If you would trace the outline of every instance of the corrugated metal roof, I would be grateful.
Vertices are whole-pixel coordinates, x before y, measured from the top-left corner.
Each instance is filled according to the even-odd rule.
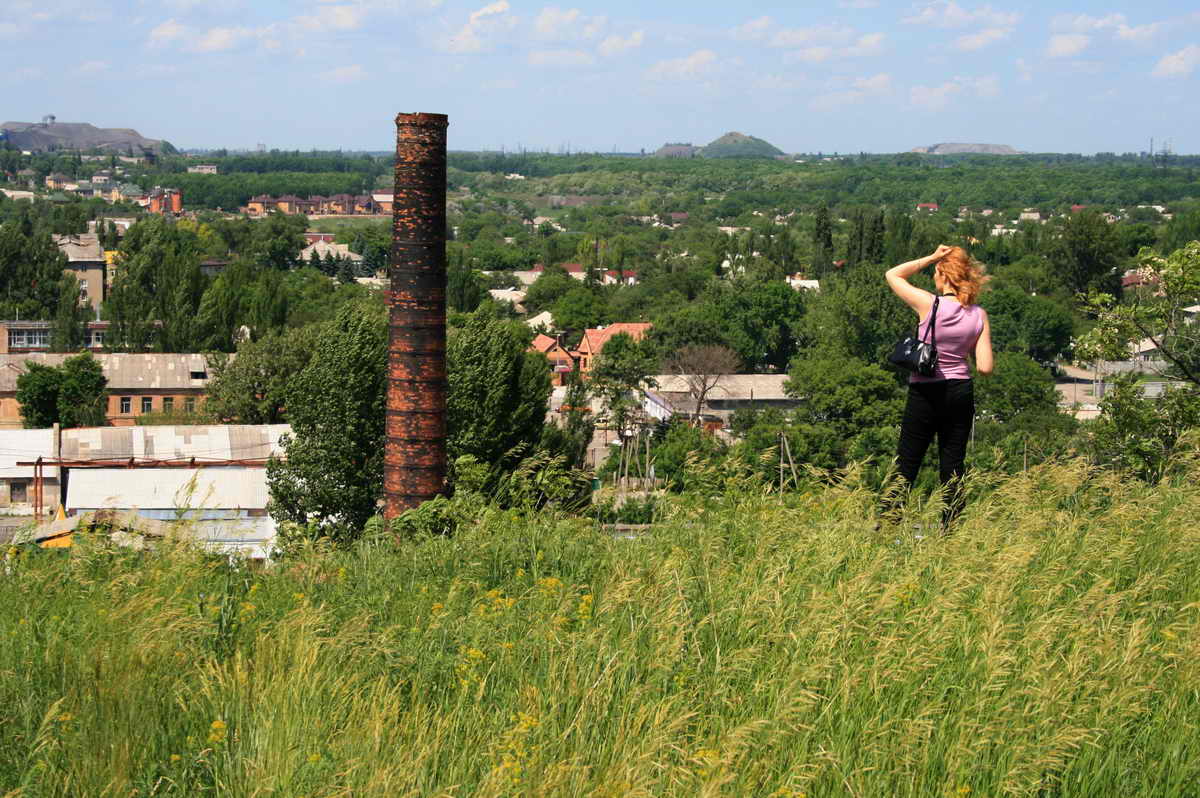
[[[53,431],[48,429],[0,430],[0,478],[33,478],[34,467],[17,467],[16,462],[34,460],[39,456],[48,458],[54,456],[53,445]],[[56,469],[46,468],[46,477],[57,477]]]
[[[708,395],[708,400],[747,400],[751,398],[765,400],[781,400],[790,398],[784,391],[784,384],[790,377],[786,374],[733,374],[721,376]],[[654,377],[658,385],[656,392],[660,394],[669,393],[690,393],[686,377],[678,375],[659,375]]]
[[[101,365],[111,393],[132,392],[154,389],[166,390],[189,389],[203,389],[208,383],[208,371],[205,356],[201,354],[136,353],[108,353],[94,355]],[[47,353],[0,354],[0,392],[15,392],[17,379],[25,371],[24,363],[30,361],[49,366],[60,366],[64,360],[75,355]],[[202,378],[193,379],[192,374],[204,374]]]
[[[52,236],[57,246],[67,257],[69,262],[104,262],[104,257],[98,234],[92,233],[61,235],[56,234]]]
[[[69,429],[63,431],[62,454],[63,459],[116,459],[131,458],[176,459],[193,457],[206,460],[242,459],[263,459],[283,453],[278,440],[292,429],[289,424],[272,425],[173,425]]]
[[[269,496],[265,469],[244,467],[211,467],[199,469],[170,468],[96,469],[71,469],[67,482],[67,512],[102,508],[125,509],[213,508],[226,509],[265,509]]]

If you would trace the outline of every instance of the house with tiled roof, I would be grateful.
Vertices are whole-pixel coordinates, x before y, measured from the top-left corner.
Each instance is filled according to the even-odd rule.
[[[560,341],[554,337],[540,333],[534,338],[529,351],[536,351],[546,356],[552,372],[552,380],[554,385],[561,386],[566,384],[567,375],[575,369],[576,357],[561,345]]]
[[[577,351],[580,371],[585,374],[590,372],[594,364],[595,357],[600,354],[605,344],[615,335],[625,333],[636,341],[641,340],[652,327],[652,323],[632,323],[618,322],[606,327],[590,328],[585,331]]]

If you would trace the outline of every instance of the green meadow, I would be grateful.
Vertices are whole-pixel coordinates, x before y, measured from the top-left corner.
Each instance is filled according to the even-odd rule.
[[[713,484],[659,506],[654,527],[635,539],[616,536],[588,520],[490,509],[450,537],[363,540],[347,550],[315,545],[262,568],[227,563],[175,543],[140,553],[85,539],[69,551],[10,548],[0,576],[0,794],[12,796],[939,796],[1195,796],[1200,786],[1200,472],[1156,488],[1069,462],[1038,467],[1013,477],[980,477],[954,534],[918,536],[937,518],[937,506],[915,506],[901,526],[875,530],[874,495],[853,475],[781,497],[751,482]]]

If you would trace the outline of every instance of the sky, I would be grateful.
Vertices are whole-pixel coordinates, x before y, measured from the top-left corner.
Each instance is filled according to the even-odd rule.
[[[0,0],[0,121],[36,121],[48,113],[63,121],[129,128],[184,148],[391,149],[396,112],[447,113],[451,149],[635,152],[671,142],[706,143],[731,129],[764,138],[787,152],[898,152],[941,142],[987,142],[1035,152],[1138,152],[1168,142],[1176,153],[1200,153],[1200,8],[1193,2],[1149,0],[1119,4],[1057,0],[1022,2],[839,0],[829,2],[622,0],[549,3],[502,0]]]

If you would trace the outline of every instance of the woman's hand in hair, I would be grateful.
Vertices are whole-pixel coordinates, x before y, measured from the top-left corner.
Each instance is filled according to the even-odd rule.
[[[934,263],[938,262],[952,251],[952,247],[943,244],[938,246],[934,252],[929,256],[929,260]]]

